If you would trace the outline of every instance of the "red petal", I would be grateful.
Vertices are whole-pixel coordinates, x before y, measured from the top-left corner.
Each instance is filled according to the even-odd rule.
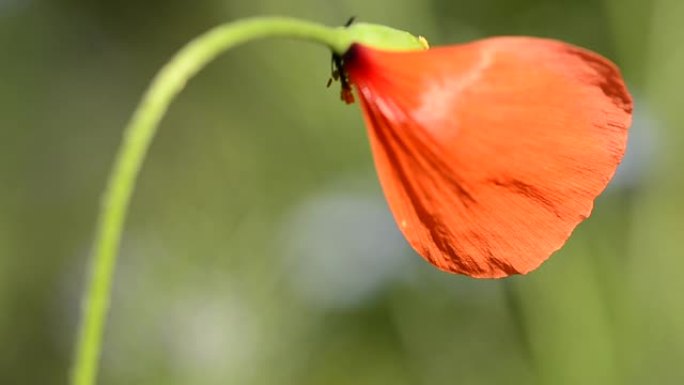
[[[624,153],[631,117],[632,101],[616,66],[597,54],[557,41],[533,38],[505,37],[483,40],[465,45],[434,48],[426,51],[384,52],[355,44],[344,57],[345,69],[358,90],[382,187],[399,227],[415,250],[441,270],[484,278],[502,277],[532,271],[562,246],[575,227],[590,214],[594,200],[606,187]]]

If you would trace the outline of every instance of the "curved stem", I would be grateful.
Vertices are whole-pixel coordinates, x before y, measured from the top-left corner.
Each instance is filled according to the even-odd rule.
[[[71,385],[92,385],[96,380],[105,322],[109,306],[113,275],[124,223],[137,176],[160,121],[174,97],[182,90],[187,81],[213,59],[230,48],[251,40],[267,37],[287,37],[307,40],[326,45],[337,53],[343,53],[351,43],[348,38],[341,30],[299,20],[279,17],[261,17],[230,23],[214,28],[191,42],[166,64],[154,79],[125,129],[123,140],[110,175],[100,208],[91,263],[90,279],[83,299],[81,320],[71,380]]]

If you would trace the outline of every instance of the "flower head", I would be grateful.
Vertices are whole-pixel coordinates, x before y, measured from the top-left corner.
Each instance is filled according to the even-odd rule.
[[[340,76],[356,89],[365,118],[375,163],[383,190],[398,226],[414,249],[428,261],[445,271],[483,278],[493,278],[526,273],[536,268],[564,243],[578,224],[590,215],[594,199],[605,189],[624,153],[631,117],[632,101],[616,66],[597,54],[559,41],[525,37],[498,37],[466,44],[411,51],[389,51],[354,43],[340,59]]]

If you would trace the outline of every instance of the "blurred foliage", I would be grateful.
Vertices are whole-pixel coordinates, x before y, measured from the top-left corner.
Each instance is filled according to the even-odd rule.
[[[499,34],[523,34],[559,38],[594,49],[620,64],[639,105],[629,155],[640,154],[635,170],[627,170],[599,200],[593,217],[579,228],[564,249],[531,275],[499,281],[478,281],[444,274],[424,263],[401,243],[388,216],[367,216],[369,204],[385,213],[358,107],[340,104],[336,90],[324,88],[330,71],[329,54],[317,47],[295,42],[263,41],[230,51],[190,83],[165,120],[142,174],[127,226],[103,357],[101,384],[501,384],[680,384],[684,379],[684,292],[683,267],[684,206],[682,76],[684,65],[684,3],[679,0],[514,0],[416,0],[170,1],[0,0],[0,343],[0,384],[57,384],[66,383],[85,269],[99,197],[124,125],[152,75],[183,43],[217,23],[259,14],[292,15],[333,25],[343,23],[350,15],[428,36],[433,46]]]

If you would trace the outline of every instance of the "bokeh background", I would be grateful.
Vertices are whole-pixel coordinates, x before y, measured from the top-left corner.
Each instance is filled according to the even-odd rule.
[[[491,35],[518,34],[554,37],[593,49],[619,63],[638,104],[627,159],[608,191],[597,202],[594,216],[579,227],[565,247],[530,276],[483,282],[442,273],[415,256],[395,228],[378,187],[358,105],[346,106],[338,100],[338,88],[324,88],[331,70],[328,51],[302,42],[260,41],[228,52],[193,80],[172,107],[151,150],[134,197],[118,267],[100,379],[100,384],[684,384],[684,151],[684,27],[683,0],[327,0],[182,1],[0,0],[0,384],[66,384],[98,201],[124,126],[152,75],[183,43],[220,22],[261,14],[289,15],[340,26],[350,15],[427,36],[433,45],[460,42]]]

